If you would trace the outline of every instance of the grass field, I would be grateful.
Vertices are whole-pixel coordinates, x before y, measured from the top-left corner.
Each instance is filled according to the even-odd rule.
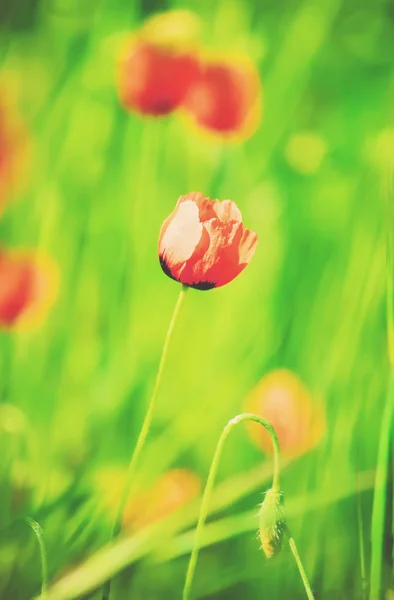
[[[0,239],[3,247],[36,249],[57,264],[59,288],[55,303],[36,327],[0,331],[0,599],[27,600],[39,596],[42,582],[39,547],[26,515],[41,524],[46,545],[49,585],[48,600],[79,598],[101,599],[100,584],[113,575],[111,600],[180,599],[203,490],[219,435],[230,418],[245,410],[245,402],[263,376],[283,368],[299,375],[313,406],[324,407],[325,425],[310,451],[284,457],[281,478],[287,520],[317,599],[393,599],[393,437],[390,433],[393,400],[388,349],[386,291],[387,239],[391,240],[390,167],[394,154],[394,5],[389,0],[245,0],[191,1],[74,0],[0,2],[0,97],[24,130],[29,143],[22,174],[7,197],[0,223]],[[177,112],[164,118],[146,118],[121,106],[116,89],[117,61],[125,40],[153,10],[192,9],[201,20],[201,46],[210,51],[237,52],[251,57],[260,72],[263,98],[261,123],[249,138],[232,142],[202,135]],[[164,339],[180,287],[160,270],[156,245],[162,221],[171,213],[179,196],[192,191],[238,203],[245,225],[258,233],[259,243],[248,268],[233,282],[216,290],[187,292],[171,341],[152,426],[132,484],[136,495],[148,489],[140,505],[160,514],[167,487],[155,490],[154,483],[172,468],[194,472],[191,499],[167,517],[123,532],[111,545],[108,541],[122,484],[153,387]],[[288,545],[269,561],[259,548],[257,511],[272,478],[272,459],[241,424],[227,440],[213,493],[193,587],[194,597],[216,600],[269,598],[298,600],[307,597]]]

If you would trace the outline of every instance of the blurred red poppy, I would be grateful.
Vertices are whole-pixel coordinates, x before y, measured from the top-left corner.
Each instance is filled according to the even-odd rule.
[[[259,415],[267,420],[274,428],[278,436],[282,455],[289,457],[296,457],[310,450],[319,442],[323,435],[325,422],[323,409],[321,405],[313,403],[311,395],[298,376],[294,373],[284,369],[272,371],[272,372],[264,376],[252,391],[246,400],[245,409]],[[272,444],[269,434],[260,426],[254,423],[250,423],[247,428],[254,441],[267,453],[272,453]]]
[[[123,65],[123,72],[120,84],[120,97],[126,108],[138,111],[145,115],[161,116],[169,114],[181,105],[191,84],[198,74],[198,62],[193,55],[157,47],[142,40],[135,40],[131,47]]]
[[[20,124],[16,122],[10,110],[7,109],[5,105],[1,105],[0,108],[0,212],[5,203],[11,199],[15,192],[22,188],[22,175],[26,165],[26,160],[27,140]]]
[[[0,252],[0,326],[7,328],[23,324],[29,324],[38,319],[52,304],[57,287],[57,275],[53,263],[47,258],[39,257],[31,252],[5,251],[3,248]]]
[[[201,290],[207,290],[227,284],[240,274],[249,263],[255,251],[257,243],[257,236],[255,232],[247,230],[242,223],[242,216],[235,203],[229,200],[220,201],[207,198],[201,193],[190,193],[180,197],[174,211],[164,222],[160,232],[158,250],[161,267],[168,276],[184,285]]]
[[[158,15],[147,21],[131,42],[121,63],[119,82],[119,94],[122,102],[127,109],[134,110],[146,115],[159,116],[167,115],[176,109],[182,104],[191,85],[197,78],[199,74],[199,60],[195,51],[194,45],[196,17],[188,11],[171,11]]]
[[[238,137],[245,138],[252,134],[256,128],[260,117],[261,95],[261,87],[258,72],[251,62],[244,60],[224,58],[224,60],[216,59],[206,62],[201,69],[199,77],[191,87],[184,103],[184,107],[196,124],[210,132],[225,137]]]

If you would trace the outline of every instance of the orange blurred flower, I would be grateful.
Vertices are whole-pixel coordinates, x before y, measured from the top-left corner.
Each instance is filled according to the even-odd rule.
[[[253,63],[245,59],[226,57],[224,59],[216,58],[207,61],[201,68],[199,77],[191,87],[183,106],[196,124],[206,130],[216,135],[228,138],[245,138],[251,135],[257,127],[260,118],[261,102],[261,86],[258,72]]]
[[[49,258],[40,256],[30,251],[13,251],[0,249],[0,326],[5,328],[36,323],[45,314],[52,304],[55,298],[57,290],[57,272],[55,266]]]
[[[160,477],[149,488],[132,493],[128,499],[122,517],[122,527],[129,530],[137,529],[162,519],[175,512],[198,495],[201,489],[201,481],[195,473],[187,469],[170,469]],[[122,495],[127,471],[118,467],[106,467],[98,470],[94,477],[94,483],[99,492],[103,508],[110,513],[111,517],[115,515],[118,507],[119,500]]]
[[[160,520],[174,513],[198,495],[201,489],[201,482],[198,476],[193,472],[187,469],[173,469],[168,471],[162,476],[157,481],[151,488],[138,494],[130,499],[125,508],[122,519],[122,524],[125,529],[137,529]]]
[[[195,41],[197,25],[197,18],[188,11],[179,10],[160,14],[148,20],[130,43],[121,62],[119,78],[119,91],[120,99],[127,109],[134,110],[145,115],[160,116],[169,114],[180,106],[184,100],[191,84],[196,80],[199,74],[199,60],[195,50]]]
[[[281,452],[284,456],[293,457],[299,456],[313,448],[322,439],[325,423],[324,412],[322,406],[313,404],[310,393],[296,374],[284,369],[273,371],[263,377],[249,395],[245,403],[246,410],[259,415],[267,420],[274,428],[278,436]],[[268,432],[255,423],[250,423],[247,428],[253,440],[267,453],[272,453],[272,444]]]
[[[201,193],[193,192],[179,198],[174,211],[164,222],[160,232],[158,248],[160,263],[164,272],[173,279],[185,285],[201,290],[206,290],[224,285],[232,281],[249,263],[254,253],[257,243],[257,236],[255,232],[247,230],[242,223],[242,216],[235,203],[229,200],[220,201],[207,198]]]

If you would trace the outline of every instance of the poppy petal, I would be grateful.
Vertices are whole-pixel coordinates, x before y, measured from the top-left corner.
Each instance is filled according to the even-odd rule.
[[[163,238],[165,234],[177,211],[177,208],[176,208],[163,223],[161,228],[160,230],[158,244],[159,254],[161,253],[162,241]]]
[[[229,282],[240,273],[238,247],[239,241],[242,235],[242,224],[233,222],[227,223],[223,223],[217,219],[212,219],[204,224],[210,240],[209,247],[201,260],[192,265],[190,276],[190,282],[185,282],[189,285],[203,289],[210,289],[210,287],[219,287]],[[207,284],[211,284],[209,288]]]
[[[186,201],[192,201],[198,206],[199,212],[200,221],[203,222],[213,218],[217,218],[217,214],[215,211],[215,202],[217,202],[205,197],[202,193],[193,192],[179,198],[178,203],[179,204]]]
[[[180,204],[172,216],[169,222],[165,222],[165,230],[161,237],[159,244],[159,255],[175,279],[178,279],[178,273],[182,268],[187,260],[192,256],[202,237],[203,227],[199,220],[199,215],[198,208],[194,202],[187,201]]]
[[[248,265],[253,256],[257,245],[258,240],[257,235],[255,232],[244,229],[239,248],[239,260],[240,264]]]
[[[217,216],[221,221],[226,222],[233,221],[242,222],[242,215],[235,203],[229,200],[224,200],[222,201],[215,201],[214,208]]]

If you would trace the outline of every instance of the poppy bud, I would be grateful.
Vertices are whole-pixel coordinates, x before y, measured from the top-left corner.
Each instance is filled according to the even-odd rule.
[[[199,74],[199,61],[193,48],[197,25],[196,17],[187,11],[173,11],[153,17],[146,23],[134,38],[127,49],[121,65],[119,84],[119,94],[122,102],[127,109],[134,110],[145,115],[160,116],[167,115],[176,109],[182,104],[191,85]]]
[[[271,558],[280,552],[282,547],[283,535],[285,527],[283,504],[283,493],[272,488],[266,492],[264,500],[260,506],[259,515],[259,535],[261,542],[261,546],[267,558]]]
[[[14,252],[0,250],[0,326],[8,328],[16,325],[33,321],[52,304],[57,286],[57,273],[51,261],[26,252]]]
[[[242,223],[242,216],[236,204],[229,200],[220,201],[207,198],[201,193],[190,193],[180,197],[174,211],[164,222],[160,232],[158,250],[161,267],[168,276],[184,285],[201,290],[207,290],[227,284],[240,274],[249,263],[254,253],[257,243],[257,236],[255,232],[247,230]]]
[[[185,108],[197,125],[217,135],[228,137],[239,137],[244,138],[252,134],[257,126],[260,114],[260,100],[261,96],[259,75],[253,64],[244,60],[231,61],[227,58],[223,60],[216,59],[205,63],[201,69],[199,76],[191,87],[184,104]]]

